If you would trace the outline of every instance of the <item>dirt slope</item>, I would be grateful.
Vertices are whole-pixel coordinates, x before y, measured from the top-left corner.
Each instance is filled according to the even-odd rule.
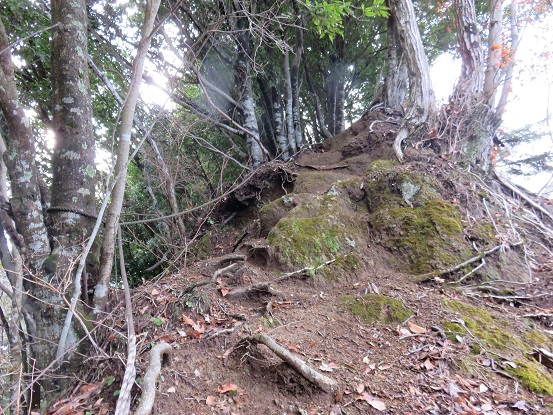
[[[138,377],[144,376],[150,346],[163,340],[175,347],[169,364],[162,370],[154,412],[160,414],[499,414],[553,414],[553,378],[549,353],[552,349],[553,282],[550,259],[538,250],[551,241],[549,218],[533,214],[520,201],[505,194],[497,184],[481,182],[428,150],[406,149],[407,164],[395,164],[391,146],[398,120],[385,113],[373,113],[319,148],[304,152],[291,164],[270,164],[235,197],[243,206],[232,223],[208,233],[211,256],[174,275],[144,285],[134,292],[136,332],[140,333]],[[335,380],[338,386],[331,392],[318,388],[264,346],[240,341],[253,333],[266,334],[313,369]],[[86,383],[103,382],[102,396],[107,400],[117,390],[123,372],[120,366],[111,377],[108,368]],[[107,340],[108,348],[124,355],[125,338],[113,335]],[[109,408],[93,400],[86,404],[95,413],[105,413]],[[122,310],[115,324],[124,332],[124,316]],[[443,272],[465,262],[469,263],[452,272]]]

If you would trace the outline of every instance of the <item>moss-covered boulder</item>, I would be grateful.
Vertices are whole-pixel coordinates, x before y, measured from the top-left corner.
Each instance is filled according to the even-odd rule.
[[[383,295],[373,294],[367,294],[358,298],[351,296],[344,296],[341,300],[353,315],[357,316],[366,323],[380,322],[386,324],[401,324],[413,314],[408,309],[404,307],[401,301]]]
[[[401,270],[417,274],[441,270],[462,262],[474,254],[470,245],[465,239],[459,211],[454,204],[441,199],[438,191],[432,179],[419,172],[410,171],[387,160],[379,160],[372,163],[367,170],[367,205],[370,214],[369,223],[373,240],[390,250],[394,255]]]
[[[351,202],[342,193],[338,187],[334,186],[324,195],[297,195],[297,205],[288,211],[268,232],[267,241],[273,250],[276,261],[285,267],[290,268],[316,266],[331,260],[336,260],[348,254],[355,252],[360,244],[365,243],[366,224],[361,213],[356,212]],[[276,206],[273,210],[279,210]]]

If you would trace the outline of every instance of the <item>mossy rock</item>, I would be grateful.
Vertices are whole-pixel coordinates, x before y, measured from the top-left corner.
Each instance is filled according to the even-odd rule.
[[[195,260],[201,260],[206,259],[210,257],[212,252],[211,241],[208,233],[203,236],[203,237],[194,244],[190,251],[190,253],[194,256]]]
[[[317,266],[325,262],[356,251],[364,237],[365,223],[361,215],[352,210],[351,203],[338,194],[333,194],[318,196],[311,195],[302,199],[298,205],[289,211],[287,215],[279,220],[277,224],[268,233],[267,242],[273,250],[276,261],[287,268]]]
[[[341,255],[335,258],[334,262],[323,267],[317,272],[317,276],[321,276],[323,281],[339,281],[346,280],[351,277],[359,276],[365,269],[365,265],[361,260],[358,252],[354,252],[349,254]]]
[[[284,217],[288,214],[288,212],[299,204],[303,198],[304,195],[291,194],[289,195],[285,195],[264,206],[259,210],[260,228],[260,236],[266,237],[271,229]]]
[[[463,237],[460,215],[456,207],[452,204],[439,199],[435,199],[426,202],[418,208],[404,207],[393,207],[383,208],[372,214],[369,219],[375,240],[405,261],[407,265],[403,270],[417,274],[429,272],[438,269],[443,269],[459,263],[469,258],[472,252]]]
[[[340,299],[354,315],[359,317],[366,323],[380,322],[386,324],[401,324],[413,314],[408,309],[404,307],[401,301],[383,295],[373,294],[366,294],[359,298],[351,296],[345,296]]]

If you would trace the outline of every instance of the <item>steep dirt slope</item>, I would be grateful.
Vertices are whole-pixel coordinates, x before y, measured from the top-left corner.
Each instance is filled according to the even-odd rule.
[[[211,256],[174,275],[147,284],[134,291],[135,323],[139,339],[139,378],[144,374],[151,345],[166,340],[175,350],[158,383],[155,414],[483,414],[553,414],[552,340],[553,286],[550,258],[539,253],[551,240],[549,217],[533,213],[520,201],[504,193],[500,185],[485,182],[425,150],[406,149],[407,163],[400,165],[394,161],[391,145],[399,120],[386,113],[373,113],[319,148],[303,152],[293,163],[267,165],[235,197],[236,219],[222,229],[213,228],[202,243],[208,244]],[[325,391],[303,377],[268,348],[242,339],[262,332],[313,369],[337,382],[335,389]],[[107,369],[94,379],[97,383],[104,379],[102,395],[107,398],[119,387],[122,370],[112,375]],[[106,341],[109,349],[124,354],[125,338],[112,334]],[[125,327],[122,310],[115,326]],[[97,401],[88,408],[100,412]]]

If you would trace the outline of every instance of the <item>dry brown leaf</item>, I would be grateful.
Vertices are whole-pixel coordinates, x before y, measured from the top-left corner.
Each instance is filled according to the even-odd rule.
[[[360,383],[357,387],[356,389],[357,393],[362,394],[364,392],[365,386],[364,384]]]
[[[391,368],[392,366],[391,364],[385,363],[387,364],[383,364],[378,367],[379,370],[383,371]]]
[[[299,353],[299,348],[295,346],[291,345],[290,346],[289,344],[288,349],[294,352]]]
[[[428,331],[426,329],[413,323],[409,321],[408,323],[409,329],[412,333],[419,334],[424,334]]]
[[[183,313],[182,315],[182,319],[184,323],[189,325],[192,326],[196,323],[195,322]]]
[[[221,394],[228,393],[226,392],[233,391],[237,391],[238,388],[237,385],[233,384],[222,384],[217,390],[218,393]]]
[[[433,365],[431,361],[428,359],[426,359],[424,363],[424,367],[429,371],[435,369],[435,365]]]
[[[156,296],[160,294],[160,293],[157,289],[153,288],[151,292],[152,297],[153,296]]]
[[[366,402],[374,408],[380,411],[382,411],[386,410],[386,406],[385,406],[384,402],[381,401],[365,392],[355,399],[358,400],[362,400]]]
[[[210,406],[214,406],[216,404],[215,397],[211,395],[206,397],[206,404]]]
[[[229,292],[229,290],[224,288],[221,288],[220,291],[222,296],[225,297]]]

